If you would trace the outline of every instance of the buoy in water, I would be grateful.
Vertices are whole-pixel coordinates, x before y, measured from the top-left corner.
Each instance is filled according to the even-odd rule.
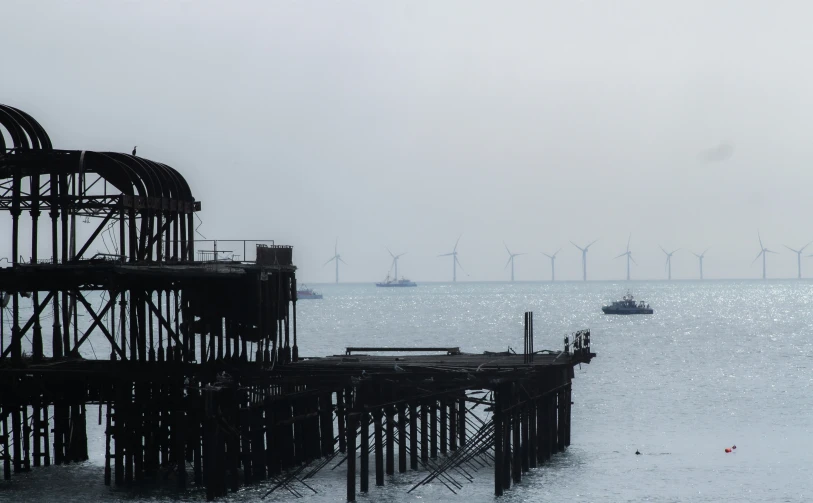
[[[736,450],[737,446],[736,448],[736,445],[733,445],[732,448],[732,450]]]
[[[635,454],[637,455],[641,455],[642,454],[638,451],[640,450],[636,450]]]
[[[731,453],[732,451],[732,449],[730,448],[725,448],[725,452],[727,453]]]

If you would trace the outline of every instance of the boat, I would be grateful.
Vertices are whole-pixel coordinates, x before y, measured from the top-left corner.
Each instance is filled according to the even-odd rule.
[[[303,285],[297,289],[297,300],[310,299],[323,299],[323,294],[316,292],[312,289]]]
[[[631,293],[628,292],[621,301],[614,301],[609,305],[601,307],[604,314],[628,315],[637,314],[653,314],[653,310],[648,303],[641,301],[636,301]]]
[[[415,287],[418,285],[416,283],[403,277],[399,280],[392,278],[388,275],[384,281],[376,283],[376,287]]]

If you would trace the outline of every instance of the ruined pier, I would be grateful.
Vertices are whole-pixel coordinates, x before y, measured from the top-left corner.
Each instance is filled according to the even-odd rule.
[[[0,216],[11,227],[11,256],[0,270],[0,457],[4,479],[31,468],[88,460],[87,421],[104,425],[106,438],[103,476],[104,484],[129,485],[172,473],[178,487],[203,486],[210,500],[248,483],[270,480],[270,490],[284,490],[296,496],[313,490],[307,481],[325,467],[343,466],[347,473],[347,499],[370,490],[370,478],[380,487],[394,471],[420,470],[424,475],[413,489],[434,481],[455,492],[480,469],[492,470],[497,495],[570,443],[571,383],[574,365],[591,362],[589,331],[574,333],[559,350],[535,351],[532,314],[526,314],[523,352],[467,354],[456,348],[350,348],[342,355],[306,358],[299,356],[296,322],[296,273],[291,248],[269,241],[196,241],[194,214],[202,209],[181,173],[166,165],[129,154],[54,149],[46,132],[33,117],[13,107],[0,105]]]

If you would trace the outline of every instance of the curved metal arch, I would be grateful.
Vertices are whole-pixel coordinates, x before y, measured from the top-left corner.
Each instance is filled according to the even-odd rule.
[[[47,133],[41,125],[32,117],[28,114],[16,108],[6,105],[0,104],[0,124],[9,134],[12,140],[14,148],[45,150],[52,150],[52,143]],[[0,148],[7,149],[4,141],[0,133]]]

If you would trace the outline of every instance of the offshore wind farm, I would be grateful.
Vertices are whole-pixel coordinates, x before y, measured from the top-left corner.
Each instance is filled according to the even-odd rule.
[[[700,254],[689,249],[684,252],[697,258],[695,269],[687,268],[688,262],[680,270],[680,274],[673,276],[673,257],[684,248],[667,249],[658,243],[648,251],[636,252],[638,257],[646,257],[651,263],[661,252],[661,274],[633,276],[633,267],[639,267],[639,262],[635,259],[631,245],[632,233],[628,234],[624,252],[614,256],[598,252],[592,253],[593,260],[610,259],[624,259],[623,273],[600,277],[588,277],[588,253],[598,240],[593,240],[582,246],[573,241],[568,241],[573,247],[570,254],[569,275],[557,275],[557,258],[561,258],[562,247],[558,247],[552,254],[541,250],[538,255],[527,258],[523,270],[517,270],[516,258],[529,254],[522,252],[514,252],[503,240],[502,245],[508,259],[501,268],[509,273],[505,279],[486,279],[479,276],[480,270],[464,270],[458,256],[462,234],[458,236],[451,251],[432,256],[446,259],[451,267],[450,275],[445,277],[422,278],[422,281],[439,282],[449,281],[455,284],[458,280],[473,281],[553,281],[626,280],[667,280],[744,279],[754,278],[769,279],[803,279],[803,259],[813,255],[804,253],[813,242],[809,241],[799,248],[783,245],[793,256],[795,275],[770,275],[768,271],[768,255],[783,255],[765,246],[761,236],[761,232],[757,231],[759,252],[751,262],[742,264],[742,275],[734,278],[721,277],[712,273],[710,277],[704,263],[711,248],[707,246]],[[338,237],[334,242],[334,253],[323,266],[333,263],[335,267],[334,282],[339,284],[339,264],[347,265],[338,250]],[[384,247],[391,260],[386,281],[390,281],[390,271],[395,279],[399,278],[398,261],[406,252],[395,254],[388,247]],[[712,262],[723,262],[729,260],[721,253],[712,255]],[[761,258],[761,266],[758,275],[754,275],[753,267]],[[413,265],[410,274],[420,276],[420,272]],[[406,280],[410,286],[415,286],[414,282]],[[464,275],[459,278],[458,270]]]

